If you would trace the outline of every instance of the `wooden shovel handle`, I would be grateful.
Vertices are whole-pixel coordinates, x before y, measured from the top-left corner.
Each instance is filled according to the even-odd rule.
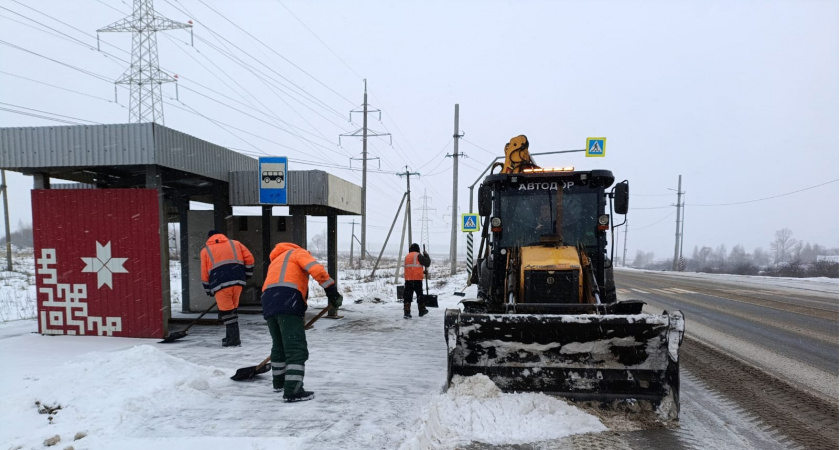
[[[313,318],[305,325],[304,329],[308,329],[319,319],[330,310],[331,306],[329,305],[323,309]],[[269,356],[258,365],[255,369],[257,371],[263,367],[270,362],[271,357]]]

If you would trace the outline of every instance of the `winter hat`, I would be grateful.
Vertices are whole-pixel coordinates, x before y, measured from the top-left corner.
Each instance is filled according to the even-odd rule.
[[[409,252],[420,252],[420,248],[419,244],[415,243],[412,243],[409,248]]]
[[[209,238],[210,237],[216,234],[221,234],[220,232],[214,229],[211,229],[208,233],[207,237]]]

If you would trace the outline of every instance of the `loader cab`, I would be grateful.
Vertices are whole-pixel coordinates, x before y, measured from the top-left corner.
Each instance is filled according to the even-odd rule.
[[[580,243],[587,247],[589,253],[597,248],[605,248],[607,242],[603,224],[599,224],[599,219],[606,214],[607,202],[605,191],[612,185],[614,178],[609,170],[581,172],[547,172],[519,174],[502,174],[489,176],[479,190],[479,203],[481,216],[491,216],[491,245],[499,249],[556,243],[552,236],[559,236],[564,245],[576,245]],[[592,259],[602,259],[592,253]],[[558,203],[558,192],[562,193]]]
[[[502,284],[505,277],[499,270],[503,264],[494,265],[494,261],[504,261],[505,255],[512,249],[539,246],[583,246],[592,263],[593,269],[600,286],[604,285],[607,262],[608,198],[607,189],[615,182],[612,172],[604,170],[588,171],[543,172],[489,175],[479,189],[479,213],[489,219],[488,251],[487,272],[497,272],[488,278],[495,287],[486,284],[486,293],[503,292]],[[496,303],[505,301],[497,297]]]

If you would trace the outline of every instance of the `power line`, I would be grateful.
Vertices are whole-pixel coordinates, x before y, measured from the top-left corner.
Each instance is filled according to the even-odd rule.
[[[672,215],[676,213],[672,211],[668,214],[662,218],[653,223],[650,224],[639,228],[635,228],[634,231],[637,231],[645,229],[653,226],[659,223],[668,218]]]
[[[187,7],[177,0],[183,6],[183,10],[168,0],[163,0],[182,13],[193,17],[193,21],[201,24],[215,37],[226,42],[238,50],[238,51],[252,59],[260,65],[264,67],[268,70],[289,83],[299,91],[307,96],[315,103],[320,103],[323,108],[335,114],[340,117],[344,115],[327,104],[274,69],[249,53],[202,22],[198,20],[196,15],[191,12]],[[258,70],[241,59],[237,58],[241,65],[247,66],[253,70]],[[210,43],[205,40],[205,42]]]
[[[840,179],[835,179],[816,185],[778,195],[767,197],[751,200],[737,202],[714,204],[690,204],[687,206],[700,206],[704,207],[711,206],[725,206],[742,204],[755,202],[773,199],[813,189],[829,184],[836,182]]]
[[[317,78],[307,72],[266,44],[232,21],[226,16],[222,14],[211,6],[201,0],[198,1],[204,5],[204,6],[210,9],[218,15],[229,22],[238,29],[262,45],[282,59],[329,90],[345,100],[351,104],[355,104],[353,102],[342,95]],[[308,31],[312,31],[307,28]],[[295,16],[296,19],[300,20]],[[290,12],[290,14],[295,15]],[[283,5],[287,10],[287,8]]]
[[[350,66],[319,37],[285,5],[282,1],[278,1],[292,16],[311,34],[325,47],[346,67],[352,72],[360,79],[364,78],[360,75]]]

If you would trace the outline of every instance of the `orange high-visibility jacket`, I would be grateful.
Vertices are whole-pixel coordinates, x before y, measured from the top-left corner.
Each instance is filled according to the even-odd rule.
[[[271,263],[262,289],[263,293],[261,298],[264,317],[268,318],[276,314],[292,314],[302,316],[307,307],[309,276],[311,275],[328,293],[337,292],[334,281],[324,267],[306,250],[293,243],[283,242],[276,245],[270,256]]]
[[[245,286],[246,280],[253,275],[254,259],[250,251],[238,241],[229,239],[223,234],[215,234],[210,236],[200,254],[201,264],[201,277],[204,288],[209,296],[220,290],[235,285]]]
[[[404,278],[406,281],[423,280],[424,276],[423,265],[420,260],[420,252],[411,252],[406,255],[404,263]]]

